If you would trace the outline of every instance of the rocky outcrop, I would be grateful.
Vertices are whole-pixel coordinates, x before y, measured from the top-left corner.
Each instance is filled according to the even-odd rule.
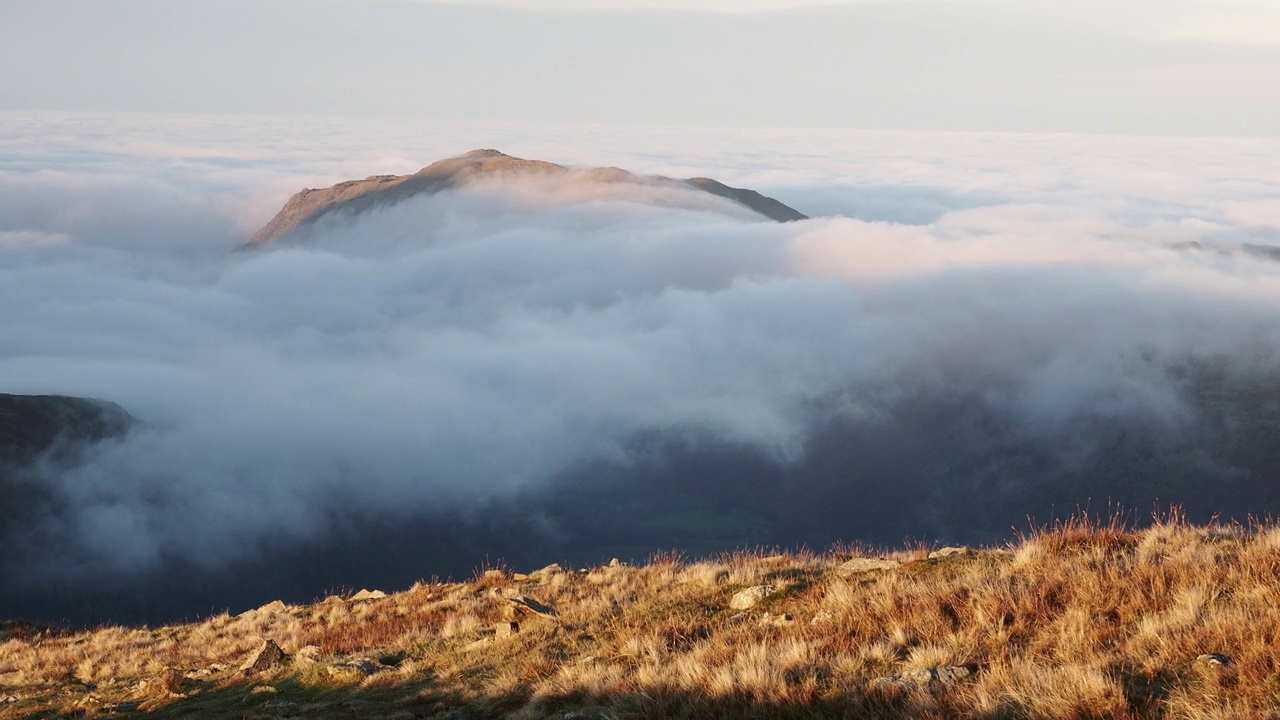
[[[268,639],[250,656],[240,668],[240,672],[247,677],[269,670],[282,662],[286,656],[280,646],[272,640]]]
[[[707,177],[681,180],[657,176],[641,176],[616,168],[577,169],[542,161],[514,158],[496,150],[484,149],[434,163],[414,174],[401,176],[383,175],[348,181],[323,189],[304,189],[293,196],[272,220],[253,236],[252,244],[263,244],[285,237],[329,214],[339,212],[358,214],[378,207],[391,205],[411,197],[432,194],[482,178],[525,177],[543,176],[550,179],[579,181],[601,184],[630,184],[655,187],[690,188],[734,201],[766,218],[780,222],[800,220],[807,217],[779,201],[751,190],[730,187]]]

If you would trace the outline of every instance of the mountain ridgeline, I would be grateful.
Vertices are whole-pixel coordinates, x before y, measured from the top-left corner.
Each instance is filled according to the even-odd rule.
[[[480,180],[506,179],[567,180],[590,184],[677,189],[689,188],[727,199],[770,220],[788,222],[806,219],[805,215],[777,200],[748,189],[733,188],[712,179],[703,177],[681,180],[657,176],[642,176],[617,168],[577,169],[543,161],[514,158],[491,148],[468,152],[461,156],[436,162],[411,175],[384,175],[343,182],[325,189],[304,189],[293,196],[273,219],[253,236],[252,244],[271,243],[303,229],[324,217],[342,213],[354,215],[394,204],[414,197],[434,194]]]

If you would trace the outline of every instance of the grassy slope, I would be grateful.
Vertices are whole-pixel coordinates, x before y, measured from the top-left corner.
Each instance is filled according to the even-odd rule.
[[[117,716],[154,717],[530,717],[904,717],[1267,717],[1280,709],[1280,527],[1190,526],[1173,517],[1141,531],[1077,521],[1035,534],[1009,547],[931,560],[922,548],[892,554],[906,563],[892,570],[842,579],[835,567],[852,554],[768,556],[748,553],[691,563],[660,556],[642,567],[617,566],[516,581],[509,572],[490,572],[469,583],[422,583],[387,598],[355,602],[332,599],[304,607],[274,604],[234,617],[223,614],[195,624],[154,629],[113,627],[64,634],[10,626],[0,648],[0,695],[18,699],[0,706],[0,718],[87,717]],[[871,687],[872,680],[912,668],[977,664],[976,679],[932,690],[886,691]],[[534,618],[512,637],[496,638],[492,629],[515,592],[557,608],[559,619]],[[266,637],[296,656],[282,665],[249,679],[235,670]],[[734,592],[763,582],[777,588],[759,607],[740,613],[727,607]],[[372,675],[332,666],[361,656],[392,665]],[[1195,661],[1201,653],[1222,653],[1231,661],[1222,667]],[[314,660],[297,650],[316,645]]]

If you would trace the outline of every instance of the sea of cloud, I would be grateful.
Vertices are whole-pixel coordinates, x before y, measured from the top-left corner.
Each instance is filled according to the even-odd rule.
[[[58,506],[26,539],[29,571],[48,577],[116,576],[159,568],[172,559],[215,569],[255,558],[267,546],[322,540],[346,512],[404,517],[529,488],[590,461],[627,464],[629,441],[643,432],[710,437],[760,449],[783,464],[802,458],[815,413],[865,419],[893,411],[895,397],[966,389],[1033,436],[1056,437],[1096,419],[1133,419],[1172,427],[1195,421],[1178,369],[1209,362],[1226,374],[1259,378],[1280,372],[1280,263],[1241,247],[1280,245],[1280,140],[489,125],[422,125],[381,121],[98,115],[0,114],[0,392],[84,395],[117,402],[145,424],[122,442],[103,444],[76,469],[36,477]],[[477,147],[496,147],[517,156],[683,177],[704,175],[776,196],[814,219],[776,225],[690,191],[686,197],[628,197],[573,185],[487,183],[324,224],[297,242],[244,251],[245,240],[296,190],[374,174],[403,173]]]

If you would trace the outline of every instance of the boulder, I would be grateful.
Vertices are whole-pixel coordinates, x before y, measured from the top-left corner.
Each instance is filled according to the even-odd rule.
[[[776,591],[773,585],[758,585],[741,590],[730,598],[729,608],[733,610],[745,610],[753,608],[761,602],[766,597]]]
[[[322,654],[322,650],[318,646],[312,645],[307,645],[297,651],[293,656],[294,662],[309,665],[317,662]]]
[[[515,622],[535,616],[553,619],[558,618],[558,613],[552,608],[532,598],[522,595],[505,599],[508,603],[503,609],[503,620]]]
[[[374,590],[362,589],[350,598],[349,599],[350,602],[355,602],[380,599],[388,597],[385,592],[378,590]]]
[[[251,676],[275,667],[283,661],[286,656],[282,649],[272,640],[268,639],[252,654],[240,668],[240,670],[244,676]]]
[[[838,566],[835,571],[838,576],[846,578],[877,571],[892,570],[902,565],[899,561],[883,558],[853,558]]]

